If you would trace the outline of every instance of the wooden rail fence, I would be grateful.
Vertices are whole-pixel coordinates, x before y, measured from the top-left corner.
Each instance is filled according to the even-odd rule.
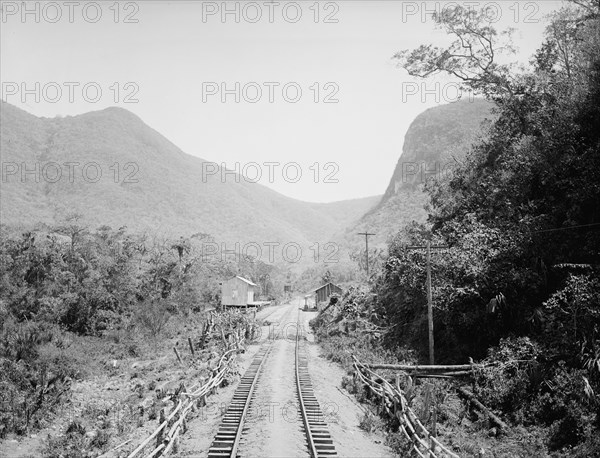
[[[208,396],[214,393],[221,384],[230,368],[230,364],[235,360],[235,356],[240,350],[248,329],[237,329],[232,331],[226,339],[223,329],[221,329],[222,338],[228,349],[221,357],[217,365],[212,371],[211,377],[201,386],[193,385],[189,390],[182,384],[180,385],[174,407],[166,417],[162,410],[158,428],[132,451],[127,458],[134,458],[142,456],[153,458],[160,456],[166,456],[172,451],[177,452],[179,447],[179,436],[187,431],[187,423],[186,419],[189,413],[199,407],[204,407]],[[144,456],[142,452],[153,444],[153,448]],[[175,352],[180,362],[180,356]],[[193,354],[193,345],[190,346]],[[205,339],[203,335],[203,344]]]
[[[180,386],[178,400],[166,418],[163,410],[161,414],[160,423],[155,431],[149,436],[134,450],[127,457],[132,458],[142,456],[142,452],[154,443],[153,447],[145,456],[149,458],[168,455],[172,450],[177,450],[179,443],[179,436],[187,430],[186,416],[197,407],[203,407],[206,402],[206,397],[213,393],[221,384],[229,368],[230,363],[234,360],[238,349],[232,349],[225,352],[222,356],[208,381],[198,388],[187,391],[184,385]]]
[[[459,456],[451,451],[441,443],[425,428],[409,405],[404,393],[399,386],[394,386],[359,361],[356,357],[352,355],[355,380],[357,379],[377,397],[384,412],[390,417],[398,419],[400,425],[400,429],[412,444],[412,448],[421,458],[459,458]]]

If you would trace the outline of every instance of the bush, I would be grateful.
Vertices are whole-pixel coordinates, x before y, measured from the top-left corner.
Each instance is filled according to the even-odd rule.
[[[600,279],[591,277],[587,275],[570,275],[564,287],[556,292],[545,302],[544,315],[545,320],[544,335],[552,354],[563,359],[570,359],[574,361],[578,358],[589,366],[592,372],[590,375],[600,377],[600,366],[596,341],[598,329],[600,329],[600,311],[597,306],[600,302]]]
[[[516,406],[523,406],[535,389],[535,375],[539,367],[538,358],[541,351],[539,345],[526,337],[512,338],[502,339],[499,345],[490,349],[488,357],[483,362],[491,365],[477,370],[475,380],[476,394],[485,405],[493,409],[498,409],[508,412],[514,412]]]
[[[48,437],[46,445],[43,451],[43,458],[81,458],[88,447],[85,435],[86,429],[79,423],[75,421],[69,424],[66,429],[66,433],[53,438],[49,436]]]
[[[157,339],[164,329],[168,322],[171,316],[164,301],[160,300],[151,300],[139,305],[135,313],[135,321],[141,329],[154,339]]]
[[[359,428],[369,433],[374,431],[380,428],[382,423],[374,414],[367,410],[360,419],[359,424]]]
[[[550,426],[549,439],[549,445],[552,450],[557,450],[567,446],[573,446],[589,438],[597,420],[595,409],[598,405],[595,398],[589,398],[586,394],[586,385],[585,370],[570,368],[561,361],[555,371],[542,385],[537,397],[528,406],[532,419],[543,424]]]
[[[103,430],[97,430],[90,443],[90,447],[104,450],[108,444],[110,440],[110,435],[107,431]]]
[[[567,446],[571,446],[579,444],[585,438],[587,427],[589,423],[586,419],[580,405],[575,402],[570,402],[565,413],[565,417],[557,421],[551,426],[549,436],[549,450],[559,450]]]
[[[17,323],[8,320],[3,326],[0,347],[0,404],[6,407],[0,413],[0,437],[12,432],[23,435],[32,427],[39,427],[41,422],[69,391],[71,379],[79,376],[79,363],[55,344],[62,341],[55,338],[56,332],[51,326],[37,323]]]

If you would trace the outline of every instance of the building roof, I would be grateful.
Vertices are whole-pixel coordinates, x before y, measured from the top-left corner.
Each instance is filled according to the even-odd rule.
[[[325,284],[314,289],[309,291],[309,293],[313,293],[327,286],[328,285],[332,285],[332,286],[341,290],[342,289],[340,286],[336,285],[331,282],[329,282]]]
[[[235,278],[239,279],[245,282],[250,285],[254,286],[258,286],[256,284],[249,280],[245,278],[240,276],[236,276]]]

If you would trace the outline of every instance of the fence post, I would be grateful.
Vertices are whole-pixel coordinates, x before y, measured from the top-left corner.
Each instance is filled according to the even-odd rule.
[[[182,360],[176,347],[173,347],[173,349],[180,364],[183,364]]]
[[[156,441],[156,447],[157,447],[163,442],[163,438],[164,428],[160,430],[161,431],[157,434]],[[166,418],[165,416],[165,412],[164,408],[160,410],[159,421],[159,426],[163,424],[164,423]]]
[[[429,416],[431,409],[431,394],[432,384],[430,383],[426,383],[425,386],[425,397],[423,405],[423,409],[421,415],[421,420],[424,424],[425,423],[429,420]]]

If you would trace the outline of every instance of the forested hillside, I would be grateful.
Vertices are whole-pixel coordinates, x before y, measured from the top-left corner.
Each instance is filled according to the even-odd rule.
[[[3,101],[0,107],[3,172],[0,202],[2,224],[30,229],[37,223],[61,224],[66,216],[76,213],[81,215],[81,222],[93,229],[105,225],[117,228],[126,226],[133,231],[176,237],[203,233],[212,235],[219,244],[225,242],[229,250],[237,243],[296,243],[303,247],[330,241],[332,234],[346,227],[366,212],[376,201],[375,197],[325,204],[308,203],[286,197],[261,185],[230,174],[224,177],[211,167],[203,169],[203,159],[186,154],[132,113],[120,108],[112,108],[71,117],[57,118],[37,118]],[[308,255],[302,259],[310,263]]]
[[[485,14],[456,6],[433,16],[438,26],[455,39],[448,49],[425,45],[398,53],[394,58],[412,75],[425,77],[439,72],[458,78],[466,90],[476,91],[496,106],[493,120],[484,137],[476,138],[467,155],[448,176],[427,182],[426,190],[431,202],[427,222],[414,222],[399,228],[369,290],[348,292],[333,322],[368,319],[381,337],[368,343],[349,334],[345,341],[332,341],[332,348],[350,348],[358,353],[371,346],[375,355],[409,355],[415,349],[417,361],[428,361],[426,251],[408,247],[435,245],[431,260],[435,363],[466,363],[471,358],[493,365],[475,377],[472,387],[481,402],[510,421],[513,431],[507,439],[488,444],[502,456],[552,456],[587,457],[599,455],[600,387],[600,157],[600,2],[583,0],[571,3],[551,16],[543,44],[532,58],[530,69],[523,71],[494,59],[510,37],[485,21]],[[472,445],[474,450],[489,439],[482,437]]]

